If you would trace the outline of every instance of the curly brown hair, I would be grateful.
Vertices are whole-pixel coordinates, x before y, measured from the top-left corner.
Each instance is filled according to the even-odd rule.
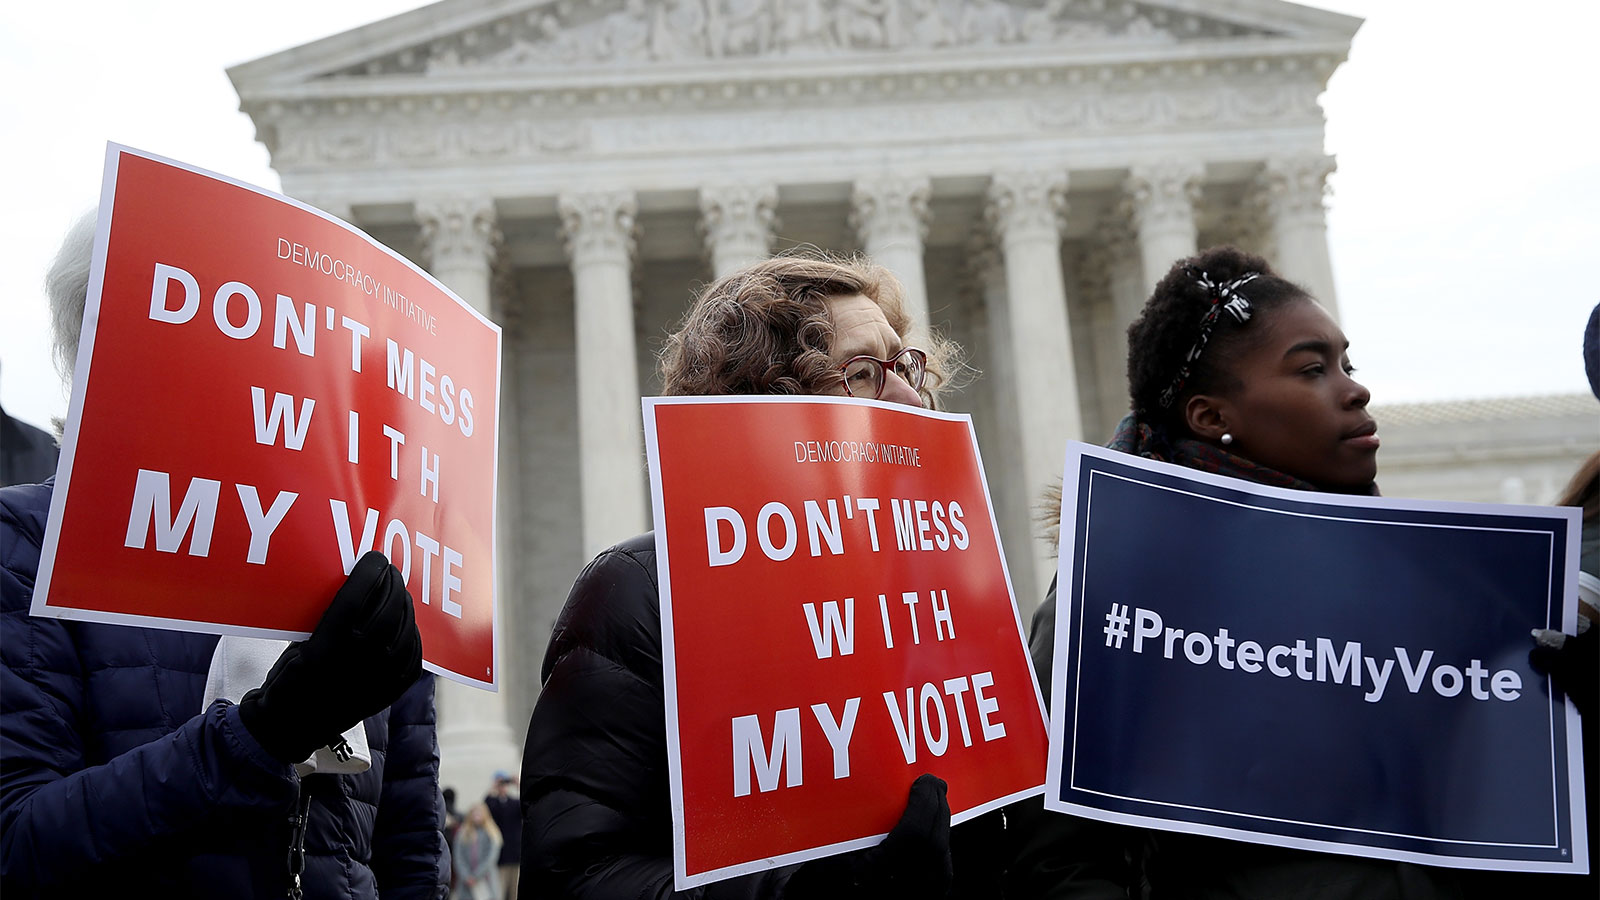
[[[879,306],[892,329],[904,340],[913,324],[905,311],[899,282],[884,268],[864,259],[817,256],[779,256],[746,266],[714,282],[699,294],[677,330],[667,338],[659,363],[665,396],[729,395],[815,395],[829,392],[844,380],[829,355],[834,330],[825,302],[827,298],[861,294]],[[923,348],[928,358],[926,380],[920,392],[926,406],[933,409],[955,363],[956,346],[932,335]]]

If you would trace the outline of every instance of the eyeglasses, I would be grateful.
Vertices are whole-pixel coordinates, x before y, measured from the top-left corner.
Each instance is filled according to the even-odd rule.
[[[920,349],[908,347],[887,361],[868,355],[858,355],[846,361],[839,369],[845,378],[843,384],[846,395],[853,397],[880,399],[888,379],[887,373],[891,370],[915,391],[922,390],[926,374],[926,353]]]

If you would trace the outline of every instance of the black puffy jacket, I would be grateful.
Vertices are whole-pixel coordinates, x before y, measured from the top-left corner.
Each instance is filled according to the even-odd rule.
[[[522,768],[523,851],[520,889],[522,897],[617,898],[667,897],[741,898],[778,897],[794,866],[730,879],[678,894],[673,894],[672,829],[666,746],[661,632],[654,533],[643,534],[602,552],[579,575],[556,623],[542,668],[543,689],[530,721]]]

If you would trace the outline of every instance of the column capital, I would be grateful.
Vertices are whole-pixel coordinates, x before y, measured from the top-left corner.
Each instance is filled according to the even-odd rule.
[[[1102,253],[1116,263],[1132,260],[1137,261],[1139,257],[1137,218],[1133,207],[1135,202],[1125,194],[1107,209],[1095,226],[1102,245]]]
[[[972,228],[965,242],[967,273],[975,284],[980,284],[992,276],[1003,272],[1003,253],[993,229],[983,222],[978,222]]]
[[[859,179],[853,184],[850,205],[849,223],[863,243],[869,246],[896,243],[920,247],[928,232],[931,181],[928,177],[888,175],[869,179]]]
[[[775,183],[733,183],[703,186],[700,190],[699,203],[701,214],[700,227],[717,276],[750,261],[765,258],[771,251],[778,199],[778,189]]]
[[[1167,160],[1133,166],[1123,184],[1133,227],[1142,233],[1176,230],[1191,233],[1194,229],[1194,206],[1199,201],[1204,168],[1197,160]]]
[[[1068,178],[1065,171],[1045,170],[1015,170],[994,173],[988,190],[985,218],[1001,243],[1022,239],[1041,239],[1059,241],[1065,218]]]
[[[1320,223],[1325,215],[1324,201],[1328,191],[1327,178],[1337,169],[1334,157],[1321,154],[1309,154],[1301,156],[1268,157],[1253,184],[1253,205],[1276,220],[1299,219],[1314,219]]]
[[[1271,223],[1263,205],[1257,202],[1258,198],[1253,195],[1243,202],[1221,212],[1216,218],[1216,230],[1219,242],[1233,244],[1250,253],[1271,259],[1276,255]]]
[[[430,268],[436,271],[442,268],[464,265],[492,266],[501,236],[496,224],[496,214],[492,199],[485,197],[420,198],[415,205],[415,215],[421,227],[423,248],[430,259]]]
[[[558,211],[561,219],[566,251],[575,267],[594,262],[629,262],[636,248],[635,238],[637,205],[634,193],[628,190],[600,190],[594,191],[563,193],[558,198]]]

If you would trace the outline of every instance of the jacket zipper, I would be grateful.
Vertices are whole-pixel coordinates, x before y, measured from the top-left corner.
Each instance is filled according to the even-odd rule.
[[[291,880],[287,895],[290,900],[303,900],[302,879],[305,860],[305,839],[309,816],[310,792],[306,789],[303,781],[297,781],[294,812],[289,819],[291,830],[291,838],[288,853],[288,868]]]

